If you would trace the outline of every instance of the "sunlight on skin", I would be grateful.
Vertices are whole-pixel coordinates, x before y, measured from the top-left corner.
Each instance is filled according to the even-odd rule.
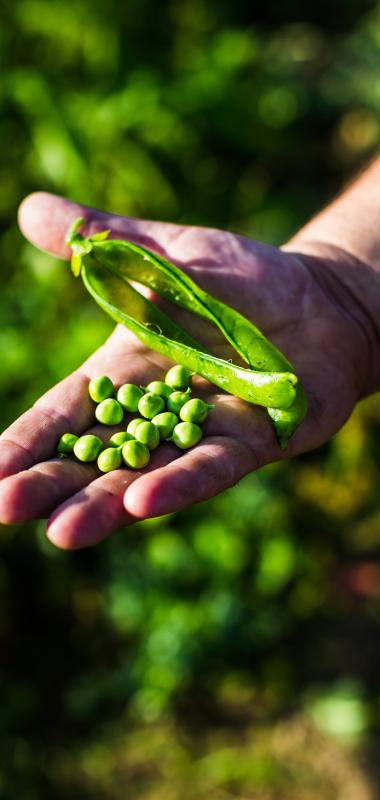
[[[163,445],[153,455],[149,468],[142,473],[122,469],[101,476],[96,467],[53,458],[59,436],[66,431],[101,433],[102,429],[94,424],[94,408],[86,390],[92,376],[107,373],[117,387],[126,381],[146,385],[149,381],[161,378],[172,362],[142,346],[129,331],[118,325],[107,342],[80,368],[43,396],[34,407],[8,428],[0,437],[0,521],[10,523],[48,516],[48,537],[58,546],[71,549],[97,543],[115,529],[141,519],[173,512],[215,495],[261,465],[311,449],[325,442],[346,420],[362,391],[363,344],[360,331],[338,304],[322,290],[301,258],[223,231],[129,219],[89,209],[50,194],[38,193],[26,198],[19,209],[20,230],[33,244],[66,260],[71,255],[63,240],[74,218],[85,216],[85,236],[109,227],[113,238],[128,238],[162,254],[193,276],[205,289],[244,313],[279,347],[294,365],[309,398],[309,413],[284,454],[280,451],[265,411],[225,394],[200,378],[195,379],[196,395],[215,405],[204,426],[205,439],[192,450],[182,453],[170,444]],[[220,333],[195,317],[189,326],[190,314],[175,308],[170,315],[219,356],[229,358],[232,351]]]

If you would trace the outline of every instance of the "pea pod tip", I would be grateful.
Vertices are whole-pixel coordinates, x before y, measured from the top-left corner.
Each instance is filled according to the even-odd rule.
[[[72,223],[69,228],[65,238],[65,242],[68,247],[72,247],[73,243],[78,240],[79,235],[81,240],[83,237],[78,233],[80,228],[84,225],[85,221],[84,217],[77,217]]]

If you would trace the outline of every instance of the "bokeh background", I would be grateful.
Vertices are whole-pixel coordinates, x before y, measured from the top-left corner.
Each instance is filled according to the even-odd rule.
[[[160,800],[253,798],[259,800],[375,800],[380,796],[380,503],[380,410],[377,396],[363,402],[342,431],[327,445],[286,465],[274,465],[245,478],[234,488],[183,513],[138,524],[90,550],[71,553],[57,551],[45,538],[43,521],[0,530],[0,607],[1,675],[0,796],[11,800],[137,798]],[[185,0],[107,0],[16,0],[3,0],[0,12],[0,352],[1,428],[102,343],[111,324],[71,276],[65,264],[37,251],[23,240],[16,223],[17,205],[27,193],[43,188],[118,213],[224,227],[279,245],[331,197],[376,152],[380,130],[380,5],[366,0],[268,2]]]

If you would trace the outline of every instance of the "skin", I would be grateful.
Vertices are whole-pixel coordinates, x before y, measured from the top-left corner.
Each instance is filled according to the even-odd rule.
[[[67,260],[71,255],[63,240],[70,224],[78,216],[86,217],[85,236],[110,227],[113,238],[128,238],[159,253],[189,273],[204,289],[249,317],[292,362],[307,392],[309,404],[307,417],[291,439],[285,453],[279,449],[266,411],[222,392],[202,379],[192,378],[196,395],[216,405],[203,426],[203,440],[194,448],[182,454],[173,444],[161,443],[143,474],[124,469],[100,476],[95,466],[53,457],[59,437],[68,429],[79,435],[93,430],[93,404],[87,393],[88,380],[106,370],[116,386],[129,381],[141,386],[162,378],[172,363],[143,346],[125,327],[117,326],[107,342],[73,373],[37,401],[35,405],[1,435],[0,444],[0,519],[6,524],[48,516],[48,537],[60,548],[77,548],[97,543],[116,529],[141,519],[170,513],[215,495],[265,463],[291,457],[321,445],[341,427],[360,398],[380,387],[378,332],[374,320],[379,317],[380,249],[378,229],[380,161],[375,168],[321,215],[314,230],[308,227],[280,250],[224,231],[143,221],[105,214],[42,192],[26,198],[18,213],[21,230],[32,243]],[[229,359],[235,355],[219,332],[188,312],[170,308],[171,316],[216,355]]]

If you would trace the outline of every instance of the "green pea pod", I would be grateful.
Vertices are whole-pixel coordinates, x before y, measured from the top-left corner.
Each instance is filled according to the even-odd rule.
[[[75,222],[68,233],[67,242],[73,251],[72,268],[75,274],[81,273],[86,287],[101,307],[114,319],[130,329],[148,346],[182,364],[229,392],[253,403],[265,406],[273,421],[280,446],[285,449],[288,439],[305,416],[307,405],[305,394],[289,362],[252,323],[236,311],[202,290],[191,278],[170,262],[142,247],[126,241],[106,240],[107,230],[85,240],[77,231],[84,221],[80,219]],[[252,369],[245,369],[213,356],[153,304],[130,286],[128,280],[134,280],[153,289],[163,297],[215,324]]]
[[[293,367],[283,354],[263,335],[259,329],[237,311],[206,292],[200,287],[185,273],[169,261],[143,247],[127,241],[105,240],[106,230],[90,238],[93,240],[92,255],[110,268],[127,279],[136,281],[152,289],[166,299],[187,310],[217,325],[225,337],[239,354],[254,371],[287,372],[294,373]],[[281,449],[286,449],[288,440],[305,417],[307,409],[307,399],[303,388],[298,380],[295,396],[290,408],[267,407],[269,415],[272,419]],[[242,395],[236,388],[226,390],[257,404],[268,405]],[[81,237],[87,254],[88,242]],[[215,379],[208,378],[218,385]]]
[[[120,276],[111,270],[106,270],[86,257],[83,259],[81,273],[84,285],[102,309],[108,313],[115,321],[123,324],[133,332],[145,345],[185,366],[226,390],[250,402],[267,407],[287,408],[291,406],[295,399],[297,378],[291,373],[278,373],[256,372],[242,368],[204,352],[199,344],[190,339],[187,344],[185,332],[161,311],[132,287]]]

